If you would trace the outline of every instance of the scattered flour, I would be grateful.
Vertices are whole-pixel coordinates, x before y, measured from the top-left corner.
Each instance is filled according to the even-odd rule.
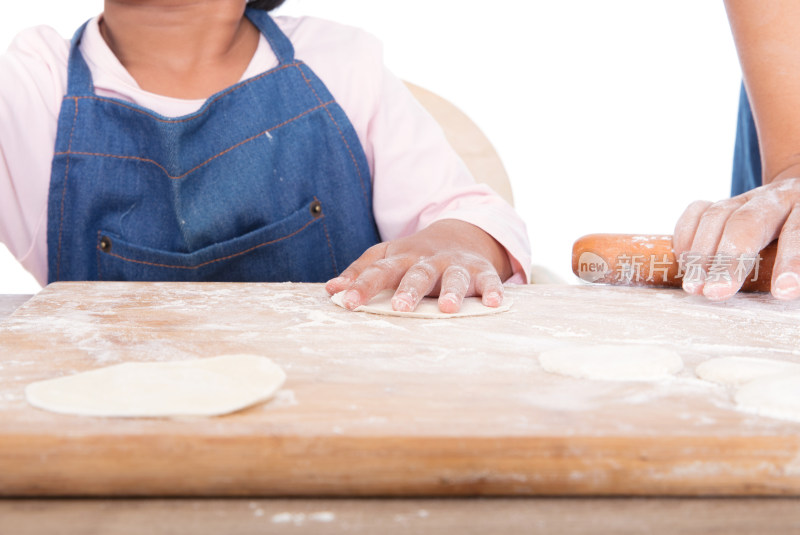
[[[279,524],[293,524],[296,526],[301,526],[307,521],[323,523],[328,523],[334,521],[336,516],[333,512],[327,511],[322,511],[309,514],[284,512],[275,514],[271,518],[272,523]]]

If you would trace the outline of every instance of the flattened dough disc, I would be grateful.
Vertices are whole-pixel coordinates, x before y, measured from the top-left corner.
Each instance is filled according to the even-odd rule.
[[[785,375],[775,375],[764,377],[748,382],[736,392],[735,397],[738,408],[744,411],[774,418],[795,421],[800,421],[800,374],[796,373]]]
[[[739,386],[752,380],[775,375],[785,375],[791,373],[800,373],[800,364],[785,361],[747,357],[721,357],[711,359],[698,365],[695,371],[698,376],[705,380],[732,386]]]
[[[548,372],[580,378],[614,381],[653,381],[668,378],[683,368],[682,358],[674,351],[658,346],[636,345],[587,345],[585,346],[571,346],[549,350],[540,354],[539,361],[543,369]]]
[[[253,355],[228,355],[211,358],[170,362],[139,362],[125,363],[68,376],[28,384],[25,391],[28,402],[35,407],[58,413],[94,416],[127,417],[214,416],[237,411],[270,398],[285,381],[286,376],[282,369],[267,358]]]
[[[501,306],[497,307],[488,307],[483,305],[479,297],[471,297],[465,298],[459,312],[451,314],[440,312],[437,298],[429,297],[424,298],[413,312],[404,312],[392,310],[391,299],[394,294],[394,290],[384,290],[372,299],[368,304],[357,307],[354,311],[381,315],[433,319],[441,319],[480,316],[497,314],[508,311],[513,304],[510,298],[505,297]],[[337,305],[345,309],[342,300],[345,292],[339,292],[330,298]]]

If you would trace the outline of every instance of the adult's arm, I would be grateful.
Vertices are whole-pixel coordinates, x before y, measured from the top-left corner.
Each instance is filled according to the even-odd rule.
[[[702,255],[707,276],[684,281],[684,288],[688,293],[701,294],[713,300],[725,300],[737,293],[748,275],[738,268],[741,260],[757,259],[758,252],[775,239],[779,239],[778,252],[772,278],[771,294],[780,299],[795,299],[800,297],[800,31],[800,3],[792,0],[727,0],[725,3],[758,133],[763,173],[762,186],[738,196],[714,203],[699,200],[688,207],[676,226],[674,242],[676,253],[690,253]]]

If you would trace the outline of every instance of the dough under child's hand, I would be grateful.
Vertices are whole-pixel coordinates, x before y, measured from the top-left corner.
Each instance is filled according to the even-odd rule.
[[[354,310],[358,312],[363,312],[382,315],[419,318],[440,319],[489,315],[501,313],[509,310],[512,305],[511,299],[506,297],[500,307],[488,307],[482,304],[481,298],[475,297],[465,298],[458,313],[447,313],[441,312],[436,298],[428,297],[423,298],[415,310],[410,312],[393,310],[392,305],[393,290],[384,290],[372,299],[368,304],[360,306]],[[342,308],[346,308],[342,300],[345,291],[333,295],[331,298],[334,303]]]

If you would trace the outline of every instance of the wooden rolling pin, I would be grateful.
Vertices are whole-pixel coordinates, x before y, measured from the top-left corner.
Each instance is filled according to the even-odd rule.
[[[683,269],[681,269],[673,251],[671,235],[591,234],[580,238],[574,243],[572,257],[573,272],[585,282],[619,285],[632,285],[666,287],[681,287],[683,278],[696,272],[697,258],[687,255]],[[733,258],[727,260],[734,269],[740,269],[747,274],[749,266],[753,266],[741,290],[752,292],[766,292],[770,290],[772,271],[777,249],[777,242],[773,242],[760,252],[758,260],[739,259]]]

